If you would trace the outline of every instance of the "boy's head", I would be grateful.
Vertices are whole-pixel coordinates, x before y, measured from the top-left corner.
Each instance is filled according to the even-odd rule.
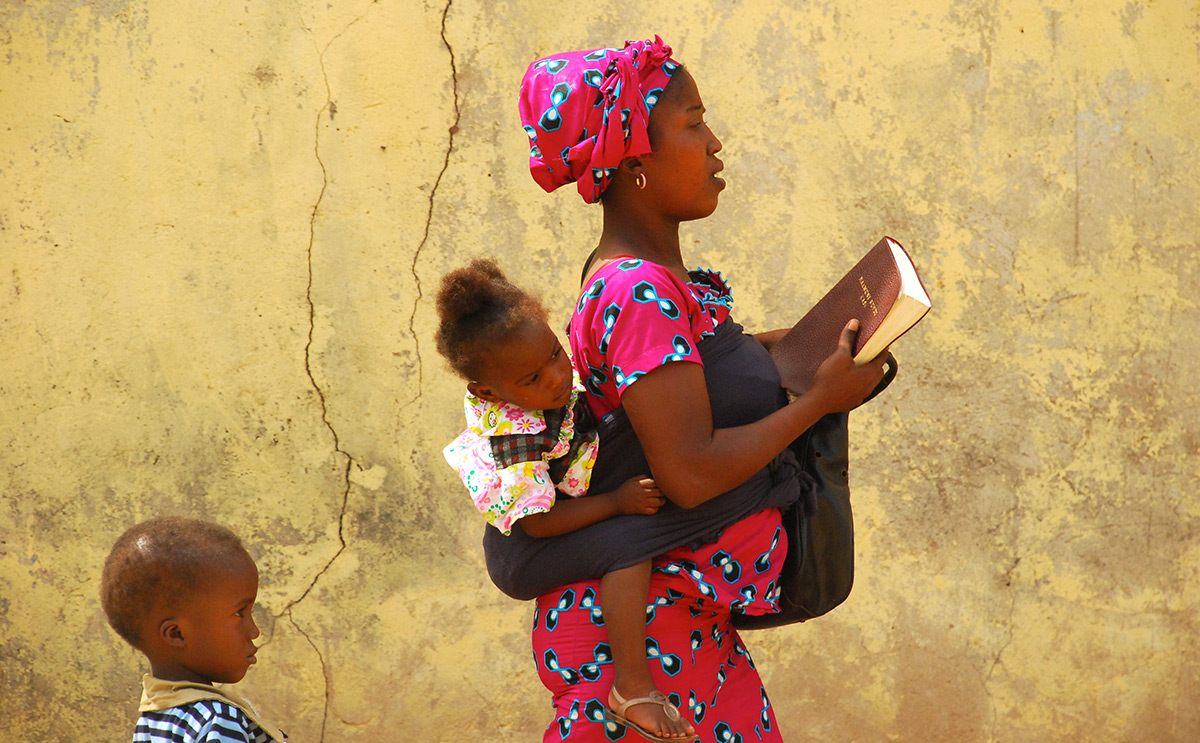
[[[230,530],[210,522],[176,517],[161,517],[135,525],[119,537],[104,564],[101,587],[101,604],[113,629],[150,660],[155,676],[168,680],[233,683],[242,679],[249,665],[255,662],[253,639],[260,635],[250,613],[257,593],[258,576],[253,561],[237,537]]]

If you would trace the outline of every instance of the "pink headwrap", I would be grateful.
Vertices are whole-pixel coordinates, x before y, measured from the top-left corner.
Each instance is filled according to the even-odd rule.
[[[530,167],[534,180],[548,193],[569,182],[576,182],[579,193],[588,204],[598,200],[623,159],[651,152],[647,130],[650,113],[679,64],[670,58],[671,49],[656,35],[653,41],[627,42],[622,50],[607,48],[558,54],[540,59],[531,64],[522,80],[518,111],[531,145]]]

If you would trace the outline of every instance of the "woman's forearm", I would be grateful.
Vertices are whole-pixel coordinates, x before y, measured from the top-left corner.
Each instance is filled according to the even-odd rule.
[[[882,377],[884,356],[860,366],[854,364],[850,350],[858,322],[852,321],[842,333],[837,350],[819,366],[810,390],[784,407],[753,423],[733,428],[714,429],[703,367],[685,362],[667,363],[646,373],[624,391],[621,400],[646,455],[661,494],[684,508],[694,507],[748,480],[825,414],[853,409],[865,399]]]
[[[803,395],[783,408],[753,423],[733,428],[713,429],[702,368],[692,364],[672,364],[660,368],[629,387],[623,399],[623,403],[653,471],[655,480],[662,494],[681,507],[693,507],[741,484],[764,467],[794,440],[830,410],[818,395]],[[702,406],[697,404],[697,396],[702,396]]]
[[[775,330],[756,333],[752,336],[769,352],[775,344],[787,334],[789,328]]]

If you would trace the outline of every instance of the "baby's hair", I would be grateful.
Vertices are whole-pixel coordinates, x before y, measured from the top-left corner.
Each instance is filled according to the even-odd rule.
[[[180,517],[159,517],[135,525],[122,534],[115,543],[104,563],[101,584],[101,604],[110,624],[119,635],[140,650],[142,625],[149,613],[158,605],[174,606],[196,588],[207,569],[240,556],[249,557],[238,537],[227,528],[210,522]]]
[[[454,371],[467,380],[475,380],[481,371],[478,367],[480,352],[494,344],[506,341],[514,331],[530,320],[546,321],[548,313],[538,300],[510,283],[492,260],[476,259],[467,267],[450,272],[443,277],[436,301],[439,323],[436,338],[437,349],[447,360]]]

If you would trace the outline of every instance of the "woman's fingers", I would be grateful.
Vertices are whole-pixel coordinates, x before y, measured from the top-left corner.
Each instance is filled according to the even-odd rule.
[[[855,342],[859,327],[859,321],[855,318],[851,318],[841,332],[838,344],[839,350],[843,350],[852,356],[852,350]]]

